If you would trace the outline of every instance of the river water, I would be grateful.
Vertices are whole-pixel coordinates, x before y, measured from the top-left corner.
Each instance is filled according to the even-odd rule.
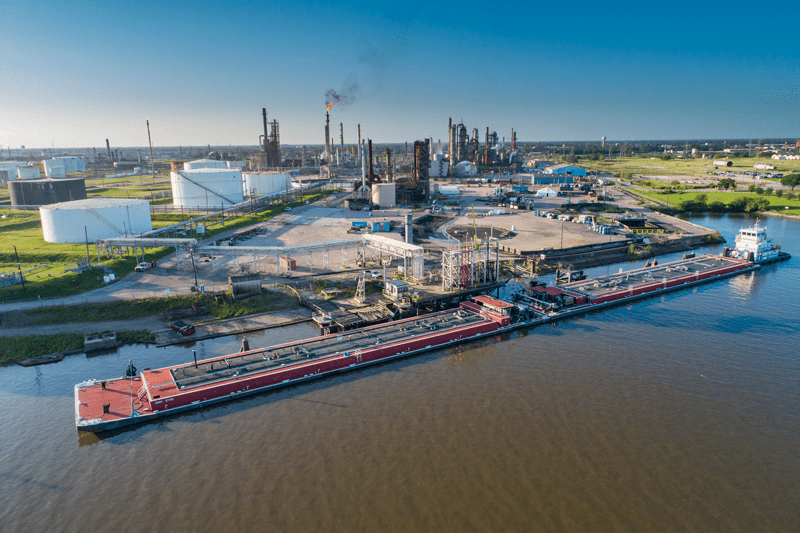
[[[141,369],[191,360],[190,347],[124,347],[118,353],[88,358],[80,354],[48,367],[0,367],[0,531],[400,531],[725,531],[797,531],[800,527],[800,370],[798,318],[800,222],[769,219],[769,236],[796,257],[753,273],[520,332],[463,345],[226,404],[98,438],[74,430],[73,384],[87,379],[120,376],[129,358]],[[249,336],[252,346],[265,346],[317,334],[312,326],[300,325]],[[227,338],[197,343],[198,358],[237,351],[239,339]],[[702,217],[693,221],[719,229],[730,243],[745,219]],[[635,262],[588,270],[593,276],[642,265]]]

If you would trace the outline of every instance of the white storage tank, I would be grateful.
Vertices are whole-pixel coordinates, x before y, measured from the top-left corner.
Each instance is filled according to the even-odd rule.
[[[200,168],[195,170],[172,171],[170,175],[173,195],[173,204],[177,207],[201,208],[227,207],[244,201],[242,181],[242,173],[240,169],[214,168]]]
[[[236,168],[243,169],[247,166],[247,162],[245,161],[226,161],[227,168],[232,169]]]
[[[62,162],[66,172],[85,172],[86,168],[85,159],[81,156],[59,156],[52,159]]]
[[[5,186],[8,181],[13,181],[17,175],[17,168],[22,167],[28,167],[28,162],[12,161],[0,161],[0,186]]]
[[[39,167],[35,166],[22,166],[16,168],[17,174],[17,179],[23,180],[30,179],[41,179],[41,173]]]
[[[754,165],[754,169],[757,170],[776,170],[776,166],[770,164],[760,163],[759,163]]]
[[[730,167],[733,165],[732,161],[724,160],[714,160],[713,163],[715,166]]]
[[[272,172],[248,172],[243,174],[244,178],[244,193],[249,196],[252,190],[255,196],[270,196],[290,191],[293,187],[290,173]]]
[[[46,177],[51,178],[66,178],[66,169],[63,162],[59,160],[53,159],[48,160],[44,160],[43,163]]]
[[[39,207],[44,240],[51,243],[84,243],[87,237],[84,232],[88,231],[88,239],[90,243],[99,239],[138,234],[152,230],[149,201],[145,200],[116,198],[95,198],[45,205]]]
[[[384,208],[392,208],[396,207],[396,185],[393,183],[376,183],[372,185],[372,203]]]
[[[211,168],[224,169],[229,168],[224,161],[219,161],[211,159],[200,159],[195,161],[185,162],[184,165],[184,170],[194,170],[204,168]]]

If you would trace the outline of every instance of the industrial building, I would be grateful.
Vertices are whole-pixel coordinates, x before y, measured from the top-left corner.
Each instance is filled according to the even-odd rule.
[[[173,198],[174,207],[203,208],[208,209],[234,205],[244,201],[242,169],[228,169],[223,162],[214,161],[222,164],[224,168],[210,168],[206,167],[180,171],[175,169],[170,173]]]
[[[47,179],[14,180],[8,183],[11,206],[37,206],[86,199],[87,196],[84,178],[66,178],[57,180]],[[20,169],[37,167],[19,167]]]
[[[52,243],[82,243],[86,241],[93,242],[97,240],[121,236],[134,235],[152,230],[149,201],[145,200],[116,198],[93,198],[40,206],[40,212],[44,241]]]
[[[579,167],[567,164],[560,164],[545,168],[545,174],[567,175],[586,177],[586,169]]]
[[[516,177],[526,179],[530,179],[530,183],[533,185],[545,185],[566,184],[570,184],[574,183],[574,179],[572,175],[546,174],[521,174]]]

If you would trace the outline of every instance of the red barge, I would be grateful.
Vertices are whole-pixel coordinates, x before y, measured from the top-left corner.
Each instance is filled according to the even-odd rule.
[[[324,376],[492,335],[556,320],[573,315],[754,270],[761,266],[747,261],[719,256],[701,256],[693,258],[549,288],[535,286],[513,298],[513,303],[485,296],[477,296],[455,309],[320,337],[153,370],[146,369],[137,375],[131,364],[125,377],[106,380],[89,380],[74,386],[76,426],[78,430],[100,432],[139,423]]]

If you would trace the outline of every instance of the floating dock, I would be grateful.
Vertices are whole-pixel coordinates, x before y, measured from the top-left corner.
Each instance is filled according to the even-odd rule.
[[[142,422],[327,375],[509,331],[553,321],[577,314],[758,269],[760,265],[737,259],[705,255],[693,258],[553,287],[533,286],[509,301],[478,295],[454,309],[286,344],[153,370],[147,369],[137,376],[134,368],[129,376],[107,380],[90,380],[74,386],[76,427],[80,430],[99,432]]]

